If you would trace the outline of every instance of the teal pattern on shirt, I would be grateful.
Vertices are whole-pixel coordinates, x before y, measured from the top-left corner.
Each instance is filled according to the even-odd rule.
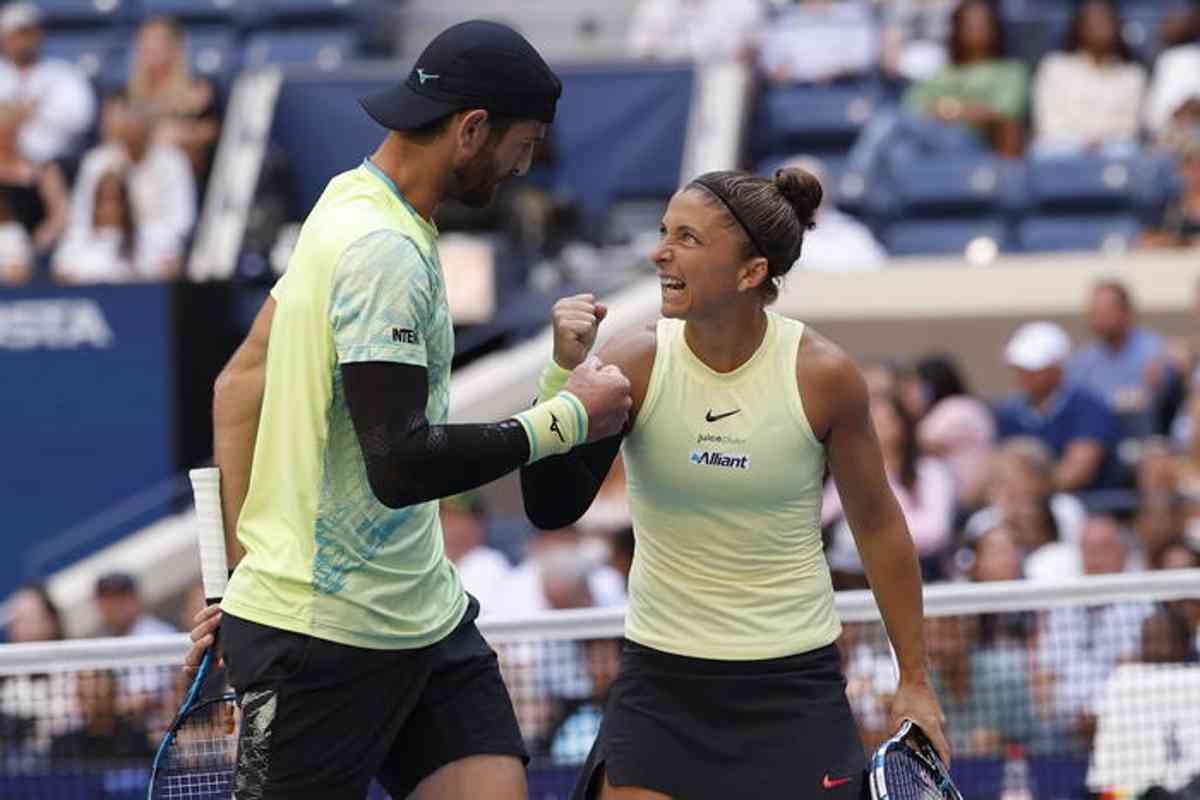
[[[392,570],[404,561],[400,553],[422,559],[442,557],[441,533],[436,500],[400,509],[391,509],[379,502],[370,487],[365,463],[347,405],[340,364],[379,361],[425,367],[430,391],[425,413],[430,425],[444,425],[448,419],[450,370],[454,349],[454,338],[441,269],[434,250],[428,259],[410,238],[394,230],[381,230],[363,237],[345,250],[334,273],[329,312],[337,363],[331,364],[333,392],[328,412],[328,439],[324,452],[323,475],[315,529],[314,588],[324,595],[343,595],[356,573],[370,572],[383,562]],[[359,585],[353,594],[357,602],[370,603],[369,585]],[[374,574],[371,583],[387,577]],[[415,572],[427,564],[412,564]]]

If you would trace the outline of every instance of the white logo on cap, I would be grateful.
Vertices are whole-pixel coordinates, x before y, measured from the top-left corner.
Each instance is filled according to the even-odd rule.
[[[416,71],[421,85],[422,85],[429,80],[434,80],[440,78],[440,75],[427,73],[418,67]]]

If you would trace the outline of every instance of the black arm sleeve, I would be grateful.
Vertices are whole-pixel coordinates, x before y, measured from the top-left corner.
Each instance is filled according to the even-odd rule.
[[[349,410],[365,461],[370,486],[378,501],[393,509],[452,495],[486,484],[522,466],[530,456],[528,439],[522,425],[514,419],[488,424],[430,425],[425,413],[428,396],[428,375],[423,367],[382,362],[344,363],[341,368]]]
[[[586,512],[595,498],[620,448],[623,436],[619,435],[578,447],[563,455],[548,457],[521,469],[521,482],[525,512],[536,527],[546,530],[555,530],[573,524]]]

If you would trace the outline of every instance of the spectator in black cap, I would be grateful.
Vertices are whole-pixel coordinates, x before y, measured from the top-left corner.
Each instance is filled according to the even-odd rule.
[[[562,84],[530,44],[511,28],[475,20],[453,26],[427,46],[401,84],[364,100],[363,107],[390,133],[362,165],[332,179],[303,225],[285,273],[214,389],[214,429],[232,575],[221,605],[199,614],[187,663],[195,666],[220,623],[227,676],[243,701],[237,795],[274,799],[309,797],[362,800],[374,778],[393,796],[463,800],[518,800],[525,797],[524,744],[495,656],[473,624],[480,605],[466,591],[443,546],[437,500],[481,486],[530,462],[615,434],[626,424],[630,385],[617,368],[587,361],[571,373],[566,388],[511,419],[485,424],[447,424],[453,335],[432,219],[445,199],[483,207],[507,178],[524,174],[554,115]]]
[[[149,636],[177,633],[170,624],[147,613],[136,582],[131,575],[121,572],[111,572],[99,578],[95,587],[96,606],[100,616],[104,635],[111,636]]]

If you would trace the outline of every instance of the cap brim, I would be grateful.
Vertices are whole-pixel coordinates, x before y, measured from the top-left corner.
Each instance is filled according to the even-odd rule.
[[[383,92],[360,98],[360,103],[366,112],[380,125],[391,130],[401,131],[414,130],[462,109],[461,103],[434,99],[417,93],[402,83]]]

